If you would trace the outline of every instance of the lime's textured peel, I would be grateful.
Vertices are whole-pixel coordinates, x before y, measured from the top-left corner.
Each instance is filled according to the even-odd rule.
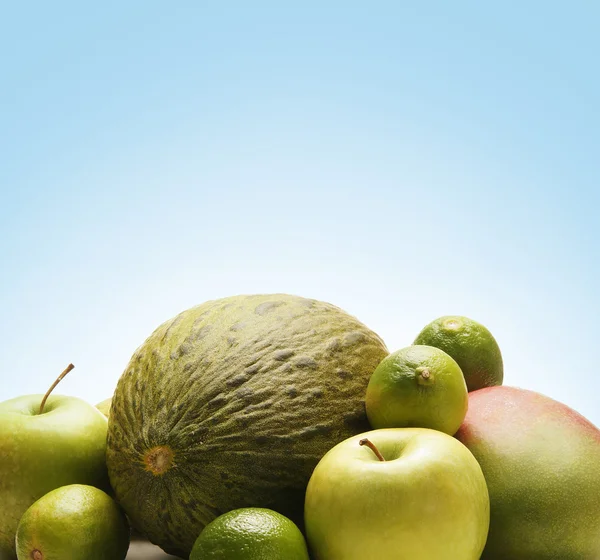
[[[92,486],[74,484],[61,487],[50,492],[35,502],[23,515],[18,525],[16,537],[17,560],[124,560],[129,546],[129,526],[123,513],[114,500],[104,492]]]
[[[369,421],[373,429],[414,427],[435,429],[454,436],[465,417],[468,405],[468,394],[462,371],[453,358],[438,348],[422,345],[413,345],[394,352],[382,360],[371,377],[366,391],[366,410]]]
[[[196,541],[190,555],[190,560],[309,560],[306,542],[298,527],[290,520],[277,512],[263,508],[241,508],[221,515],[206,526]]]
[[[441,317],[433,321],[423,328],[414,341],[414,345],[426,345],[433,346],[442,350],[448,354],[457,362],[463,373],[469,392],[486,387],[502,385],[504,374],[503,361],[500,349],[497,342],[489,330],[483,325],[467,317],[455,315]]]

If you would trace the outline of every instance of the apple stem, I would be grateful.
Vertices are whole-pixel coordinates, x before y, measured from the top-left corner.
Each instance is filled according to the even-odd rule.
[[[363,446],[365,445],[369,447],[374,453],[380,461],[385,461],[384,457],[382,455],[375,445],[367,438],[364,438],[359,441],[359,445]]]
[[[43,413],[44,406],[48,397],[61,380],[72,370],[76,367],[71,363],[67,367],[58,377],[46,393],[43,398],[40,407],[39,414]]]

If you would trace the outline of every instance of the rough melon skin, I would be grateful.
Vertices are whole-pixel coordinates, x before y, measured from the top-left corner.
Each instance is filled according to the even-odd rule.
[[[238,296],[211,301],[186,311],[160,326],[133,355],[114,392],[108,431],[107,462],[111,483],[117,498],[136,528],[169,553],[187,558],[202,528],[220,514],[236,508],[250,506],[274,509],[301,524],[305,490],[312,471],[322,456],[338,442],[368,429],[363,397],[371,374],[388,352],[382,340],[359,321],[333,305],[295,296],[278,294]]]

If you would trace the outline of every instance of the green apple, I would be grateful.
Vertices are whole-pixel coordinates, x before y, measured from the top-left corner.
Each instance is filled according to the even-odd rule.
[[[101,411],[104,416],[108,418],[112,401],[112,397],[102,401],[95,405],[97,409]]]
[[[70,484],[102,485],[107,477],[105,457],[107,429],[107,420],[98,409],[79,398],[49,395],[49,391],[45,396],[39,395],[22,396],[0,403],[0,560],[16,560],[15,543],[16,529],[22,514],[37,500],[53,489]]]
[[[332,448],[321,460],[313,472],[306,491],[305,508],[305,526],[307,538],[314,560],[380,560],[386,558],[398,560],[478,560],[485,545],[489,526],[489,500],[487,486],[479,464],[466,447],[446,433],[424,428],[393,428],[375,430],[349,438]]]

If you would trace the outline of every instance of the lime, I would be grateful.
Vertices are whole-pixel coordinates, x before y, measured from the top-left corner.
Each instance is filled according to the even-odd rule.
[[[286,517],[272,510],[263,508],[240,508],[221,515],[206,526],[195,542],[189,560],[309,560],[305,539],[296,525]]]
[[[462,370],[469,392],[486,387],[502,385],[503,379],[503,361],[498,344],[488,329],[480,323],[463,316],[443,316],[429,323],[419,334],[413,344],[422,345],[429,345],[441,349],[454,358]]]
[[[17,560],[125,560],[129,545],[129,527],[124,515],[114,500],[104,492],[92,486],[73,484],[56,489],[48,493],[31,505],[22,516],[17,529],[16,538]]]
[[[467,390],[462,371],[454,359],[441,350],[430,346],[414,345],[397,351],[384,358],[371,376],[366,392],[366,413],[373,429],[411,427],[430,428],[454,435],[460,426],[467,412],[468,400]]]

